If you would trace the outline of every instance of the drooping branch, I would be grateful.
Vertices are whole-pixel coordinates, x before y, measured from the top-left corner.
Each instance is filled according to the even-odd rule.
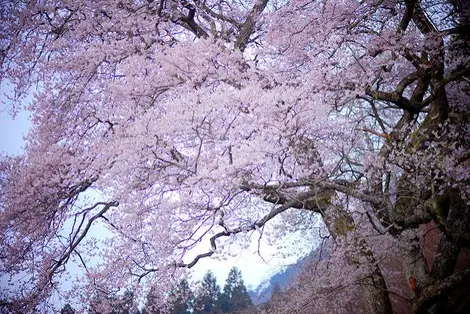
[[[116,201],[112,201],[110,202],[98,202],[87,210],[90,210],[99,206],[104,206],[101,210],[89,219],[82,231],[77,230],[76,234],[78,237],[73,236],[73,239],[66,250],[60,256],[58,260],[52,260],[52,263],[42,278],[35,287],[32,294],[29,296],[27,300],[19,300],[20,302],[14,306],[20,306],[24,311],[24,313],[29,313],[41,299],[44,295],[48,294],[48,290],[52,290],[54,286],[53,281],[54,276],[58,273],[59,269],[65,266],[70,258],[71,254],[76,250],[80,243],[84,240],[95,220],[99,218],[108,211],[111,207],[115,207],[120,204]]]

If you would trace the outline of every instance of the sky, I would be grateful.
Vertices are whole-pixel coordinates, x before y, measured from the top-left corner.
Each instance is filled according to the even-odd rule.
[[[7,108],[0,108],[0,152],[5,153],[11,155],[15,155],[21,153],[24,145],[24,140],[23,138],[27,133],[31,125],[29,120],[29,116],[28,112],[24,111],[19,112],[17,116],[13,120],[10,114],[10,110]]]
[[[249,249],[231,248],[231,253],[236,256],[223,261],[218,261],[214,259],[206,259],[199,261],[195,268],[192,278],[194,281],[201,280],[205,273],[209,270],[215,274],[218,280],[219,285],[223,287],[230,269],[235,266],[241,271],[245,285],[252,290],[276,273],[280,271],[286,266],[295,263],[299,258],[304,256],[311,252],[316,244],[312,237],[302,234],[300,232],[290,235],[285,241],[288,245],[283,249],[269,244],[262,239],[260,249],[260,255],[257,251],[258,247],[258,236],[253,236]]]
[[[201,260],[193,269],[193,274],[190,281],[200,281],[208,270],[212,271],[217,277],[219,285],[223,286],[230,270],[234,265],[241,270],[245,284],[249,288],[254,289],[265,280],[285,266],[294,263],[301,256],[305,255],[312,249],[313,245],[297,245],[294,247],[300,247],[304,249],[295,251],[293,256],[286,258],[276,257],[278,249],[264,242],[261,246],[261,257],[257,252],[257,238],[254,236],[250,248],[244,250],[235,248],[236,256],[227,260],[220,261],[209,258]],[[25,144],[24,138],[27,134],[31,126],[29,119],[29,112],[22,110],[13,119],[10,109],[4,105],[0,110],[0,151],[2,154],[15,155],[20,154]],[[300,242],[303,235],[297,235]],[[296,242],[295,238],[290,241]]]

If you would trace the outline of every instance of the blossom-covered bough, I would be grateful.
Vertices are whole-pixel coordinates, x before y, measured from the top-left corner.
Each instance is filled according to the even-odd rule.
[[[0,162],[0,272],[14,284],[1,290],[2,310],[26,313],[50,309],[67,275],[68,264],[78,264],[84,272],[71,296],[88,299],[94,292],[115,293],[129,286],[137,293],[165,296],[181,271],[203,262],[205,257],[224,257],[227,242],[241,240],[253,233],[262,236],[265,228],[280,218],[276,235],[308,227],[299,216],[317,214],[343,254],[345,264],[330,262],[350,270],[328,268],[342,283],[359,287],[367,313],[392,313],[393,288],[388,287],[381,263],[391,251],[402,258],[405,282],[414,277],[421,286],[410,301],[414,313],[452,311],[470,274],[470,268],[456,267],[457,259],[470,244],[470,222],[467,210],[470,199],[469,109],[470,59],[469,55],[470,7],[465,0],[222,1],[181,1],[159,0],[94,1],[38,0],[5,2],[1,8],[0,55],[2,91],[13,111],[30,110],[33,124],[22,156],[3,156]],[[433,224],[443,233],[432,261],[424,259],[419,226]],[[325,284],[311,281],[320,288],[306,291],[292,305],[314,298],[321,309]],[[108,230],[103,244],[95,237],[104,229]],[[199,246],[205,242],[210,249],[202,252]],[[33,92],[33,101],[24,101]]]

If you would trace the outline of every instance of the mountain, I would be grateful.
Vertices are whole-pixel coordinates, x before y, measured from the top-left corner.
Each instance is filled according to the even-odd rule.
[[[317,247],[306,256],[298,260],[295,264],[287,265],[281,268],[270,277],[265,280],[253,290],[248,291],[254,305],[262,304],[270,300],[274,288],[277,284],[282,291],[283,291],[295,284],[295,280],[300,273],[305,264],[309,261],[314,259],[318,259],[320,255],[320,247]],[[326,247],[331,244],[329,240],[323,248],[321,257],[323,259],[329,255]]]
[[[257,305],[268,301],[271,297],[272,291],[277,283],[280,287],[282,291],[293,281],[295,277],[299,272],[302,264],[300,259],[296,264],[288,265],[284,267],[277,272],[272,276],[261,283],[256,289],[248,292],[250,296],[254,305]]]
[[[271,298],[272,292],[277,284],[281,289],[283,291],[291,285],[295,283],[295,279],[302,269],[302,268],[307,260],[316,255],[316,249],[308,255],[300,259],[294,264],[287,265],[281,268],[270,277],[265,280],[253,290],[248,291],[254,305],[257,305],[269,301]]]

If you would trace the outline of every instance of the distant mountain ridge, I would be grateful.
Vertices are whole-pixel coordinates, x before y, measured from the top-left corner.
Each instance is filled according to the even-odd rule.
[[[312,259],[318,259],[320,255],[320,250],[322,259],[329,255],[325,245],[324,244],[322,251],[320,247],[317,247],[304,257],[299,259],[295,264],[286,265],[262,282],[254,289],[248,291],[254,305],[258,305],[267,302],[271,299],[273,289],[278,284],[282,291],[284,291],[292,285],[295,285],[295,280],[300,273],[305,264]]]
[[[281,268],[270,277],[262,282],[253,290],[248,291],[254,305],[257,305],[268,301],[271,299],[272,291],[277,283],[283,291],[292,284],[296,277],[299,273],[305,263],[315,251],[312,251],[312,253],[300,259],[294,264],[287,265]]]
[[[300,267],[297,262],[296,264],[288,265],[279,271],[269,278],[264,281],[259,285],[255,289],[248,292],[251,298],[254,305],[257,305],[266,302],[270,300],[273,288],[278,283],[283,291],[295,277],[295,275],[300,271]]]

